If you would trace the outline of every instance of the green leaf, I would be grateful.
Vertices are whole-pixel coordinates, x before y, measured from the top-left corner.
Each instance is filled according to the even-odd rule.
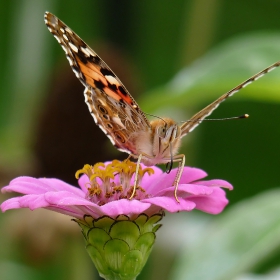
[[[222,215],[216,218],[210,226],[202,232],[200,238],[196,238],[191,246],[189,245],[183,249],[182,254],[178,259],[170,279],[174,279],[178,280],[182,279],[201,279],[214,280],[233,279],[238,276],[256,269],[274,255],[279,252],[280,244],[280,202],[280,189],[275,189],[266,192],[237,204]]]

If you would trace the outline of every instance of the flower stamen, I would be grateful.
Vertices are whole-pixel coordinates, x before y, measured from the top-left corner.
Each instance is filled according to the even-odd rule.
[[[137,169],[137,164],[128,160],[122,161],[114,160],[110,164],[98,163],[93,166],[87,164],[81,169],[76,172],[75,176],[78,178],[80,174],[85,174],[89,178],[87,198],[96,203],[102,205],[110,201],[115,200],[126,198],[139,200],[147,196],[145,189],[140,186],[143,176],[147,173],[149,176],[155,172],[152,168],[143,168],[140,164],[138,171],[137,184],[134,190],[134,179],[136,175]]]

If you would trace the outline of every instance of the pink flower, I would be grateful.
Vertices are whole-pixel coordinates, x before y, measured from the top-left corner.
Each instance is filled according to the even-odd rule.
[[[24,195],[22,196],[11,198],[5,201],[0,205],[3,212],[10,209],[23,208],[29,208],[32,210],[39,208],[44,208],[58,212],[80,219],[87,215],[97,218],[106,215],[112,217],[116,217],[121,214],[127,215],[131,218],[136,217],[140,214],[144,213],[150,216],[163,210],[171,212],[186,211],[190,211],[196,209],[212,214],[217,214],[221,212],[228,203],[225,192],[222,188],[233,189],[232,185],[225,181],[217,179],[213,180],[200,180],[208,175],[201,169],[189,167],[185,167],[178,188],[177,195],[180,201],[179,203],[175,200],[173,183],[177,170],[175,169],[168,174],[164,173],[157,167],[147,168],[142,164],[139,173],[139,180],[135,195],[132,199],[128,199],[132,193],[131,186],[133,186],[135,169],[131,169],[127,161],[114,163],[98,164],[93,167],[87,165],[77,174],[84,173],[78,181],[80,188],[72,186],[58,179],[34,178],[25,176],[16,178],[10,182],[8,186],[2,188],[2,192],[16,192]],[[119,168],[118,171],[111,166]]]

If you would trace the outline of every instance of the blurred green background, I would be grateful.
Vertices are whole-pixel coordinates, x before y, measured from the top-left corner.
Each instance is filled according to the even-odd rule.
[[[45,26],[42,16],[46,10],[52,12],[68,25],[98,53],[120,78],[145,112],[161,116],[170,116],[179,122],[187,119],[224,93],[259,71],[280,59],[280,22],[279,18],[280,2],[275,0],[261,1],[192,0],[162,1],[131,1],[85,0],[81,1],[51,0],[0,1],[1,35],[0,102],[0,179],[3,187],[13,178],[21,175],[57,177],[75,185],[74,173],[85,164],[125,157],[114,149],[109,141],[93,121],[84,102],[83,88],[72,72],[61,48]],[[280,69],[276,69],[223,103],[210,117],[217,118],[236,116],[248,113],[251,117],[245,120],[213,122],[205,122],[184,139],[181,150],[186,156],[186,165],[202,168],[209,174],[209,178],[220,178],[231,182],[236,189],[228,193],[230,202],[225,212],[215,218],[197,212],[167,215],[165,219],[152,255],[139,279],[280,279],[280,228],[279,160],[280,118]],[[99,279],[84,249],[82,237],[74,224],[54,219],[55,213],[34,212],[19,210],[0,215],[0,279]],[[1,202],[8,196],[1,195]]]

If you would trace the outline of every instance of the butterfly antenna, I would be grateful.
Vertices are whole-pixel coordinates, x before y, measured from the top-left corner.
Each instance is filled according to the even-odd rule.
[[[185,121],[181,121],[184,122],[184,123],[186,122],[190,122],[205,121],[218,121],[229,120],[240,119],[249,118],[249,115],[248,114],[244,114],[244,115],[232,117],[217,119],[197,119]]]
[[[144,112],[145,115],[151,116],[157,118],[161,120],[165,123],[165,126],[167,124],[165,120],[162,118],[152,114],[146,113]]]
[[[169,161],[166,165],[166,173],[168,174],[170,173],[173,166],[173,158],[172,147],[172,143],[170,143],[170,163]]]

